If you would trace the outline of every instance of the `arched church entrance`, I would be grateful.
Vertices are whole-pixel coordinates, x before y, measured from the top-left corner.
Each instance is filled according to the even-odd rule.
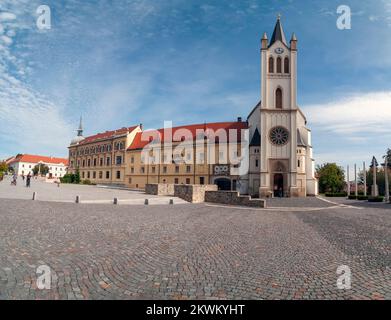
[[[216,179],[214,182],[218,187],[219,190],[224,191],[231,191],[231,180],[226,178],[218,178],[220,179]]]
[[[271,179],[272,189],[274,197],[285,197],[287,194],[287,187],[288,183],[287,178],[287,173],[288,161],[286,160],[280,160],[278,161],[273,161],[272,164],[272,170]]]
[[[284,193],[284,179],[283,175],[284,174],[278,173],[274,175],[274,197],[283,197]]]

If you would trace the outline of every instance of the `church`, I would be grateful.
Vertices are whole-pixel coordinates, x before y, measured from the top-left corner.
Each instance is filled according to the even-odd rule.
[[[315,165],[311,140],[311,131],[307,125],[307,119],[297,104],[297,67],[298,41],[294,33],[289,43],[287,42],[279,16],[270,41],[266,33],[262,36],[261,45],[261,100],[248,116],[248,121],[250,133],[250,165],[248,185],[249,194],[259,194],[261,198],[273,196],[296,197],[315,196],[318,192],[318,186],[315,174]]]
[[[217,184],[220,190],[238,191],[243,194],[264,198],[273,197],[301,197],[318,195],[311,140],[311,133],[305,116],[297,104],[297,40],[294,33],[288,45],[279,16],[270,42],[265,32],[261,41],[261,100],[251,112],[246,121],[239,117],[237,121],[213,123],[193,124],[172,128],[172,134],[166,134],[164,129],[157,130],[149,137],[148,130],[144,131],[141,124],[97,134],[84,138],[81,122],[76,136],[69,148],[69,171],[74,174],[78,169],[82,180],[86,179],[98,184],[117,185],[135,189],[144,189],[149,184]],[[225,141],[236,150],[244,150],[245,154],[240,151],[241,166],[249,169],[239,173],[237,164],[220,149],[223,141],[207,133],[220,131],[227,134],[233,130],[239,139]],[[145,162],[143,151],[151,147],[162,149],[166,142],[176,147],[183,144],[185,137],[189,144],[188,150],[180,149],[178,153],[166,154],[161,153],[151,162]],[[203,161],[212,155],[219,162]],[[245,130],[249,135],[242,139],[242,134]],[[176,134],[185,130],[187,134]],[[198,150],[198,154],[194,154],[192,150]],[[197,159],[203,159],[200,163]]]

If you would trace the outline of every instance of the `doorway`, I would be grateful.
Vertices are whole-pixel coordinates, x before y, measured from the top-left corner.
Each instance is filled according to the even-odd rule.
[[[274,193],[274,197],[283,197],[284,195],[284,181],[283,174],[275,174],[274,177],[274,183],[273,187]]]
[[[231,191],[231,180],[230,180],[226,178],[215,179],[215,184],[217,185],[219,190],[222,191]]]

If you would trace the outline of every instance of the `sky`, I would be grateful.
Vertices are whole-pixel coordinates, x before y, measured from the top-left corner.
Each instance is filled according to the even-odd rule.
[[[313,136],[314,155],[317,164],[336,162],[341,165],[369,162],[374,154],[379,159],[391,145],[391,0],[322,0],[318,1],[304,0],[199,0],[95,0],[44,0],[0,0],[0,159],[19,153],[27,153],[66,157],[68,144],[75,135],[80,115],[84,116],[84,136],[141,123],[145,129],[163,127],[164,120],[172,120],[174,125],[235,120],[240,116],[245,118],[260,99],[260,39],[265,31],[270,38],[279,12],[287,39],[294,31],[298,39],[298,104],[305,113]],[[338,9],[341,4],[351,6],[352,22],[350,31],[337,29]],[[43,3],[51,8],[51,30],[39,30],[36,23],[38,17],[36,10]]]

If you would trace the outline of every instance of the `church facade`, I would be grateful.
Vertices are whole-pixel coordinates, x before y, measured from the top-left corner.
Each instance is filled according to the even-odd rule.
[[[94,183],[119,185],[137,189],[144,189],[147,184],[217,184],[220,190],[232,190],[258,197],[301,197],[318,195],[310,130],[305,116],[297,104],[297,40],[295,34],[287,44],[280,18],[278,19],[270,42],[265,32],[261,42],[261,100],[251,112],[245,122],[240,118],[234,122],[228,122],[195,124],[173,128],[171,134],[167,134],[163,128],[153,132],[144,131],[142,125],[137,125],[103,133],[84,138],[81,122],[78,134],[69,147],[69,167],[71,174],[79,170],[82,180],[87,179]],[[225,145],[233,148],[236,160],[240,158],[240,164],[229,156],[223,148],[223,140],[211,133],[222,132],[226,136]],[[150,156],[143,153],[149,148],[159,149],[158,155],[154,155],[152,160],[145,162]],[[164,148],[167,143],[175,149],[167,154]],[[236,137],[234,142],[227,134],[233,131]],[[216,162],[207,161],[213,156]],[[185,144],[185,149],[177,149]],[[239,167],[247,170],[238,170]]]
[[[259,193],[260,197],[281,196],[300,197],[317,195],[318,191],[315,175],[315,162],[313,158],[313,152],[311,138],[311,131],[307,126],[307,119],[297,104],[297,57],[298,51],[296,34],[293,34],[289,44],[286,40],[282,25],[279,16],[270,42],[266,33],[262,36],[261,45],[261,100],[249,115],[248,120],[251,140],[250,149],[249,194],[255,194]]]

